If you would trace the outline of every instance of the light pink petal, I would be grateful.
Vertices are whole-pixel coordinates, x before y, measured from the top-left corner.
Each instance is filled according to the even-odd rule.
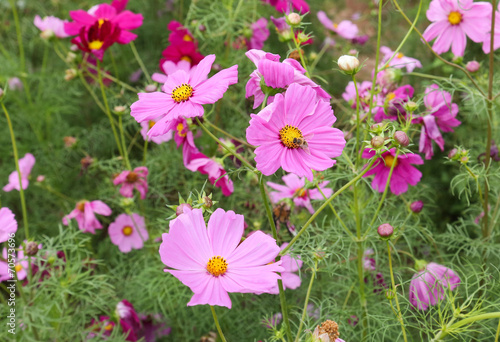
[[[201,82],[206,80],[213,64],[216,58],[214,54],[210,55],[208,55],[200,61],[198,65],[194,67],[191,73],[190,72],[191,78],[190,76],[189,84],[194,88]]]
[[[167,114],[174,107],[176,103],[171,97],[171,96],[162,92],[155,92],[151,93],[138,93],[139,100],[135,102],[131,105],[131,114],[137,122],[141,122],[146,121],[153,120],[157,118],[162,115]]]
[[[282,280],[284,288],[287,289],[294,289],[298,288],[301,284],[301,280],[299,276],[296,274],[288,272],[283,272],[281,275]]]
[[[238,68],[237,64],[227,69],[225,69],[216,74],[209,79],[199,84],[194,91],[191,101],[200,104],[211,104],[216,102],[223,97],[224,93],[228,90],[229,85],[237,83]]]
[[[227,261],[231,268],[241,268],[264,265],[274,260],[279,252],[279,248],[274,239],[260,231],[257,231],[241,243],[231,255],[227,257]]]
[[[237,215],[232,211],[225,211],[219,207],[210,217],[208,224],[208,234],[213,249],[213,253],[218,256],[227,257],[234,251],[240,242],[244,231],[244,219],[243,215]]]
[[[110,207],[103,202],[99,200],[95,200],[95,201],[90,202],[91,209],[96,213],[104,216],[108,216],[111,215],[112,211]]]

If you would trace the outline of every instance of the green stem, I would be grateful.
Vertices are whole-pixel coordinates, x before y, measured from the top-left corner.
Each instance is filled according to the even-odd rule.
[[[305,69],[305,73],[308,78],[312,78],[311,77],[306,65],[300,44],[296,38],[295,39],[295,34],[293,28],[294,27],[290,27],[292,38],[294,42],[296,50],[300,57],[301,63],[304,69]]]
[[[123,114],[120,114],[119,117],[118,122],[120,134],[122,145],[122,149],[124,152],[124,157],[126,166],[128,170],[132,170],[128,156],[127,150],[125,142],[123,126],[122,119]]]
[[[500,333],[500,319],[499,321],[496,334],[495,338],[495,342],[498,342],[499,341]]]
[[[495,313],[490,313],[482,314],[466,318],[462,320],[457,322],[449,327],[449,328],[445,330],[441,330],[431,342],[439,341],[440,340],[451,332],[452,332],[457,329],[462,327],[462,326],[470,324],[480,320],[491,319],[496,318],[500,318],[500,312],[493,312]]]
[[[146,137],[144,144],[143,155],[143,165],[146,165],[147,153],[148,145],[149,141],[149,137]]]
[[[354,184],[369,170],[376,160],[374,157],[369,163],[367,167],[358,175],[346,184],[336,192],[318,208],[315,212],[304,225],[298,233],[280,253],[280,255],[285,255],[288,251],[304,232],[306,229],[323,210],[327,207],[329,203],[344,191]]]
[[[214,307],[211,304],[210,307],[213,317],[217,330],[219,334],[219,336],[223,342],[227,342],[222,331],[218,320],[217,317]]]
[[[269,97],[269,93],[268,95],[266,92],[265,97],[261,105],[261,109],[260,109],[261,111],[266,107],[268,98]]]
[[[359,106],[360,102],[359,93],[355,76],[353,73],[352,78],[354,83],[356,94],[356,140],[355,149],[357,157],[356,158],[356,166],[358,166],[360,158],[361,153],[359,148],[360,140],[359,136],[360,134],[360,115]]]
[[[277,241],[277,231],[274,219],[272,213],[271,209],[265,189],[264,182],[264,177],[261,173],[259,182],[260,190],[262,198],[265,208],[268,219],[272,230],[273,238]],[[289,319],[287,306],[282,281],[281,279],[278,279],[278,283],[280,302],[282,311],[283,319],[283,323],[285,324],[286,334],[289,341],[293,340],[292,339],[291,329]],[[282,258],[278,254],[277,261],[278,261]]]
[[[25,235],[25,239],[29,240],[30,236],[29,235],[29,229],[27,211],[26,204],[23,187],[22,186],[22,180],[21,173],[19,165],[19,158],[15,136],[11,120],[8,112],[3,102],[2,101],[1,105],[5,115],[9,129],[12,145],[15,163],[16,169],[18,176],[20,187],[19,191],[22,209],[23,216],[23,220]],[[31,273],[31,271],[27,271],[28,277]]]
[[[136,93],[140,92],[140,90],[131,86],[115,77],[112,76],[106,73],[100,75],[103,76],[101,77],[108,79],[117,84],[118,84],[124,88],[133,92]],[[89,63],[85,63],[85,67],[91,69],[95,71],[99,71],[99,69],[95,66]]]
[[[340,217],[335,209],[331,203],[330,201],[329,206],[335,216],[346,232],[354,241],[356,239],[354,235],[348,228],[341,218]],[[319,186],[319,184],[317,184],[316,187],[325,200],[327,200],[328,199],[323,192]]]
[[[305,317],[307,313],[307,309],[310,295],[315,277],[318,265],[318,261],[316,260],[315,259],[315,264],[313,269],[312,272],[311,278],[306,295],[305,301],[304,303],[302,315],[297,333],[296,337],[295,342],[299,342],[301,334],[301,331],[304,323]]]
[[[244,158],[236,152],[230,148],[228,147],[209,131],[207,127],[202,123],[201,122],[198,117],[195,117],[196,121],[201,128],[214,140],[230,153],[238,159],[246,166],[250,169],[255,171],[255,168]]]
[[[397,318],[401,325],[404,341],[407,342],[407,338],[403,319],[400,307],[397,293],[396,288],[393,271],[392,263],[391,250],[390,245],[388,240],[386,241],[387,245],[389,262],[389,267],[391,279],[392,289],[392,295],[394,296],[396,304],[397,310]],[[390,299],[390,300],[392,304],[392,299]]]
[[[144,74],[150,83],[152,82],[151,78],[142,60],[139,55],[135,46],[134,41],[130,42],[130,45],[135,58],[140,66],[141,69]]]
[[[362,320],[363,329],[362,336],[362,341],[366,341],[368,330],[368,316],[367,303],[365,291],[364,274],[364,250],[363,241],[357,241],[357,268],[359,284],[360,294],[360,303],[362,310],[363,315]],[[359,231],[358,235],[360,235],[360,229],[357,230]]]

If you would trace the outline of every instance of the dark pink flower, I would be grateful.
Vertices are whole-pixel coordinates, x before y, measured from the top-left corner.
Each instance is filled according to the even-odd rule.
[[[62,221],[64,225],[69,225],[69,220],[75,218],[78,224],[79,229],[85,232],[89,232],[95,235],[95,229],[102,229],[102,224],[96,219],[95,214],[106,216],[111,215],[112,211],[103,201],[97,200],[90,202],[86,200],[82,200],[77,203],[75,209],[63,218]]]
[[[99,316],[99,322],[92,318],[89,328],[93,331],[88,334],[87,338],[90,339],[97,337],[97,336],[102,337],[106,340],[105,337],[109,337],[111,334],[115,326],[116,326],[115,322],[112,321],[109,316]]]
[[[401,117],[406,118],[406,112],[404,108],[404,104],[413,96],[414,90],[411,85],[406,85],[400,87],[393,91],[386,93],[385,96],[380,96],[378,99],[378,109],[373,118],[375,122],[380,122],[383,120],[387,120],[396,121]]]
[[[137,167],[132,171],[126,170],[121,172],[118,176],[114,178],[113,183],[115,185],[122,185],[120,189],[120,194],[125,197],[132,198],[134,187],[140,194],[140,198],[145,199],[148,191],[148,187],[147,180],[148,171],[147,167]]]
[[[116,313],[119,318],[119,321],[123,331],[127,336],[126,341],[134,342],[138,340],[139,334],[141,333],[142,325],[138,315],[133,306],[130,302],[126,300],[122,300],[117,304],[116,309]]]
[[[289,13],[292,11],[292,7],[299,12],[299,13],[304,14],[310,11],[308,3],[304,0],[261,0],[264,2],[269,4],[274,7],[278,11],[284,13]]]
[[[97,58],[102,61],[106,49],[116,42],[120,34],[120,30],[117,26],[113,26],[108,20],[102,23],[97,22],[89,27],[83,27],[80,29],[79,36],[70,41],[77,46],[81,50],[88,53],[92,53]]]
[[[9,180],[8,184],[3,187],[4,192],[9,192],[15,189],[19,191],[22,185],[23,190],[27,189],[29,182],[29,177],[36,160],[34,156],[30,153],[26,153],[25,156],[18,161],[21,175],[21,184],[19,181],[19,176],[17,171],[13,171],[9,176]]]
[[[412,164],[420,165],[424,163],[422,159],[419,155],[411,153],[401,154],[395,160],[396,149],[394,147],[389,151],[382,153],[381,157],[377,160],[369,171],[362,176],[367,177],[375,175],[371,185],[376,191],[383,193],[386,186],[391,166],[395,163],[390,182],[390,189],[393,194],[400,195],[408,190],[408,184],[414,186],[420,181],[422,174],[421,172],[411,165]],[[373,157],[377,153],[373,150],[365,149],[361,157],[368,159]]]

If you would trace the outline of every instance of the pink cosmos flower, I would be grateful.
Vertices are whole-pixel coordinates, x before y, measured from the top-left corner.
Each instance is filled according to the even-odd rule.
[[[493,47],[494,51],[500,48],[500,4],[499,2],[497,9],[495,17],[494,41]],[[486,54],[490,53],[491,34],[491,27],[489,27],[488,32],[485,34],[483,42],[483,50]]]
[[[49,37],[53,35],[59,38],[64,38],[70,36],[65,32],[64,25],[68,21],[57,18],[53,16],[47,16],[42,19],[39,15],[35,15],[34,24],[37,28],[41,30],[41,35],[45,37]]]
[[[459,277],[455,272],[448,268],[437,263],[431,262],[425,266],[425,268],[413,275],[410,285],[409,294],[410,303],[419,310],[427,310],[428,307],[436,305],[438,301],[444,299],[444,288],[454,290],[461,282]]]
[[[102,61],[106,49],[107,49],[118,40],[120,33],[119,28],[108,21],[104,21],[103,23],[97,22],[88,28],[82,26],[78,37],[72,39],[71,42],[84,52],[91,53],[97,58]]]
[[[406,112],[404,108],[404,104],[410,100],[413,95],[414,91],[413,87],[410,85],[406,85],[398,88],[393,91],[387,92],[384,96],[380,96],[377,98],[378,104],[378,109],[373,118],[375,122],[380,122],[386,120],[397,121],[401,117],[406,118]]]
[[[370,91],[373,83],[368,81],[364,81],[357,85],[360,101],[360,107],[365,110],[369,110],[369,104],[371,97]],[[345,91],[342,95],[343,99],[351,104],[351,108],[356,108],[356,101],[357,97],[356,93],[356,89],[353,81],[350,81],[346,87]],[[374,101],[377,100],[377,96],[374,96]]]
[[[78,224],[79,229],[85,232],[89,232],[95,235],[95,229],[101,229],[102,227],[101,223],[96,219],[95,214],[106,216],[111,215],[112,211],[103,201],[97,200],[90,202],[86,200],[82,200],[77,203],[75,209],[72,211],[61,220],[65,226],[69,224],[69,219],[75,218]]]
[[[141,199],[145,199],[148,191],[148,187],[147,180],[148,171],[147,167],[137,167],[132,171],[126,170],[121,172],[118,176],[114,178],[113,183],[115,185],[123,184],[120,189],[120,194],[125,197],[132,198],[134,188],[139,191]]]
[[[281,266],[285,269],[281,273],[281,277],[284,289],[291,289],[293,290],[297,288],[301,285],[301,279],[299,275],[295,274],[302,266],[303,262],[298,255],[297,258],[292,258],[288,253],[281,258]],[[279,288],[277,283],[273,288],[270,293],[273,294],[279,294]],[[279,250],[283,250],[289,243],[283,243]]]
[[[160,83],[164,83],[168,80],[168,75],[173,74],[175,71],[180,70],[184,70],[187,74],[191,68],[191,63],[185,60],[181,60],[177,62],[176,63],[169,60],[165,60],[160,66],[160,68],[163,72],[163,74],[159,73],[154,73],[151,77],[153,81]]]
[[[317,14],[318,19],[324,27],[336,33],[343,38],[351,40],[357,38],[359,30],[357,25],[348,20],[344,20],[337,24],[333,23],[328,17],[324,11],[319,11]]]
[[[274,7],[277,11],[281,12],[286,13],[288,14],[292,9],[292,7],[299,12],[299,13],[304,14],[310,11],[309,6],[305,0],[261,0],[264,2],[269,4]]]
[[[15,216],[9,208],[5,207],[0,208],[0,243],[5,242],[10,239],[12,234],[13,234],[17,231],[18,227],[17,221],[15,220]]]
[[[87,336],[88,339],[91,339],[97,337],[97,336],[105,338],[110,336],[113,330],[116,325],[115,322],[112,321],[109,316],[99,316],[99,322],[94,319],[91,320],[90,327],[92,331]]]
[[[14,279],[17,277],[18,280],[23,280],[27,278],[27,273],[29,266],[28,256],[25,256],[24,249],[22,245],[18,248],[17,256],[13,254],[8,255],[8,251],[7,248],[3,248],[2,254],[3,260],[0,260],[0,282],[10,279]],[[13,259],[14,265],[14,269],[8,267],[8,261]],[[31,257],[31,262],[33,263],[35,259],[34,257]],[[41,245],[38,246],[41,248]]]
[[[169,75],[167,81],[162,87],[162,92],[144,93],[138,93],[139,100],[131,105],[131,114],[139,123],[148,120],[153,120],[161,116],[161,118],[148,133],[148,136],[154,136],[164,134],[163,130],[169,121],[175,120],[182,116],[186,118],[204,115],[203,104],[211,104],[216,102],[221,99],[230,85],[237,83],[237,65],[221,71],[210,78],[207,78],[208,74],[215,59],[215,55],[209,55],[202,60],[198,65],[187,72],[183,70],[179,70]]]
[[[363,177],[367,177],[371,175],[375,175],[371,185],[376,190],[381,193],[384,192],[391,166],[396,162],[390,182],[390,189],[393,194],[400,195],[408,190],[408,184],[414,186],[420,181],[422,174],[421,172],[411,165],[412,164],[420,165],[424,163],[420,156],[412,153],[402,154],[399,155],[395,161],[396,148],[392,148],[391,150],[383,153],[381,157],[376,161],[372,167]],[[365,149],[361,157],[368,159],[373,157],[377,153],[373,150]]]
[[[253,49],[260,49],[264,46],[264,42],[268,39],[270,33],[267,27],[268,21],[264,18],[260,18],[255,22],[250,25],[250,29],[252,30],[252,35],[246,43],[248,50]]]
[[[273,288],[280,277],[276,272],[282,272],[281,261],[273,262],[280,250],[274,239],[259,230],[241,242],[244,229],[244,217],[231,211],[226,212],[219,208],[211,216],[206,227],[201,209],[187,210],[170,223],[170,232],[162,235],[163,241],[159,250],[162,262],[169,267],[164,270],[177,278],[195,293],[187,306],[210,304],[231,308],[231,301],[227,292],[250,293],[267,293]]]
[[[315,90],[309,86],[303,86],[295,83],[290,85],[284,94],[277,94],[273,103],[262,110],[258,115],[252,114],[249,126],[246,131],[246,136],[249,143],[259,147],[255,149],[257,168],[265,175],[272,175],[281,167],[288,172],[294,173],[299,176],[304,176],[310,181],[314,180],[312,170],[323,171],[333,166],[337,162],[331,159],[340,155],[345,145],[345,140],[342,131],[331,127],[336,120],[329,102],[318,100]]]
[[[398,52],[388,65],[388,66],[399,69],[406,68],[407,72],[410,73],[416,68],[421,68],[422,66],[421,62],[417,59],[405,56],[402,52]],[[380,49],[380,51],[383,55],[381,64],[385,65],[386,62],[393,56],[394,52],[389,47],[383,46]]]
[[[444,140],[442,137],[440,130],[444,132],[453,132],[452,127],[460,126],[461,122],[455,118],[459,110],[458,105],[452,102],[452,97],[450,93],[443,90],[440,90],[438,85],[434,84],[425,89],[424,103],[429,114],[419,118],[417,118],[412,122],[422,124],[422,129],[420,138],[419,151],[421,153],[425,153],[425,159],[431,159],[434,154],[433,150],[432,141],[436,141],[435,142],[443,152],[444,148]]]
[[[190,63],[191,67],[197,65],[204,57],[198,50],[198,44],[196,40],[189,30],[184,27],[178,21],[172,21],[168,24],[168,28],[171,32],[168,39],[171,44],[162,52],[163,57],[160,61],[160,69],[165,61],[170,61],[177,63],[182,60]]]
[[[116,313],[119,318],[119,321],[123,331],[127,336],[126,341],[134,342],[138,340],[140,336],[142,328],[142,325],[138,315],[133,306],[130,302],[126,300],[122,300],[117,304],[116,309]]]
[[[190,31],[186,28],[179,22],[173,20],[172,19],[167,26],[168,30],[172,31],[171,32],[169,36],[168,41],[172,44],[177,45],[182,44],[186,42],[192,42],[197,45],[196,39],[194,37]]]
[[[210,183],[218,187],[220,187],[224,196],[229,196],[233,193],[234,189],[233,183],[226,174],[226,171],[220,163],[198,151],[197,149],[185,144],[183,150],[185,167],[193,172],[199,171],[202,174],[207,174],[209,178]]]
[[[246,85],[246,99],[254,95],[254,109],[260,106],[265,98],[265,93],[270,94],[267,104],[271,104],[274,99],[274,95],[287,89],[290,85],[294,83],[311,86],[315,91],[318,98],[328,101],[331,97],[328,93],[306,76],[304,75],[305,71],[298,61],[290,58],[286,59],[282,62],[279,61],[280,57],[279,55],[268,53],[264,51],[252,49],[244,54],[254,63],[257,68],[250,74],[250,78]]]
[[[119,250],[123,253],[127,253],[134,249],[142,249],[144,245],[144,241],[147,241],[149,237],[144,218],[139,215],[134,213],[130,215],[124,213],[119,215],[114,222],[109,225],[108,231],[110,236],[111,242],[119,247]]]
[[[427,28],[423,34],[424,39],[429,42],[437,37],[433,45],[433,50],[439,54],[449,51],[450,47],[453,54],[457,56],[463,56],[466,46],[466,41],[468,37],[475,42],[483,42],[485,38],[485,33],[491,30],[491,4],[487,2],[473,2],[473,0],[432,0],[426,13],[428,20],[433,23]]]
[[[155,125],[157,120],[151,120],[147,121],[144,121],[140,123],[141,127],[141,134],[144,140],[152,141],[152,142],[156,144],[160,144],[171,140],[173,136],[172,131],[170,131],[162,135],[160,135],[153,137],[149,137],[147,136],[147,132]]]
[[[19,167],[21,174],[21,185],[19,182],[19,176],[17,171],[13,171],[9,176],[9,183],[3,187],[4,192],[9,192],[15,189],[19,191],[22,185],[23,190],[27,189],[29,182],[29,177],[36,160],[34,156],[30,153],[26,153],[24,157],[19,160]]]
[[[321,200],[324,199],[320,192],[316,188],[308,189],[305,188],[305,177],[299,177],[292,173],[282,177],[282,179],[286,185],[282,185],[271,182],[267,182],[268,186],[278,191],[269,193],[272,202],[276,203],[285,198],[291,198],[297,207],[304,207],[308,209],[311,214],[315,213],[311,203],[311,199]],[[332,189],[326,187],[330,181],[325,181],[318,184],[325,196],[328,197],[332,195],[333,191]]]

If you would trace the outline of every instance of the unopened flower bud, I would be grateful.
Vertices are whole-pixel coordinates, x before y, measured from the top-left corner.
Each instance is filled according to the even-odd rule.
[[[450,159],[454,159],[454,158],[457,154],[458,153],[458,149],[454,148],[449,152],[448,157]]]
[[[408,101],[405,105],[405,110],[412,113],[416,111],[418,108],[418,104],[413,101]]]
[[[304,43],[310,39],[310,37],[306,34],[302,32],[299,32],[297,35],[297,39],[300,43]]]
[[[75,145],[77,141],[78,140],[74,137],[70,136],[65,136],[63,139],[65,147],[69,148]]]
[[[301,22],[301,16],[297,13],[291,13],[287,15],[287,20],[290,25],[295,26],[299,25]]]
[[[65,74],[64,79],[67,81],[69,81],[73,79],[77,76],[77,70],[72,68],[71,69],[67,69],[65,70]]]
[[[198,29],[201,33],[202,32],[206,31],[206,26],[202,24],[201,23],[198,27]]]
[[[415,201],[410,204],[410,210],[414,213],[420,213],[422,210],[424,206],[424,205],[423,201],[419,200],[420,201]]]
[[[70,50],[73,51],[78,51],[79,49],[79,47],[77,45],[73,44],[70,46]]]
[[[183,203],[178,206],[177,205],[176,212],[176,216],[183,214],[185,209],[192,209],[192,206],[190,204],[186,203]]]
[[[154,92],[157,90],[157,86],[153,84],[148,84],[150,85],[146,85],[145,90],[145,91],[149,93]]]
[[[385,295],[387,299],[391,300],[395,298],[395,295],[393,290],[392,289],[388,289],[385,291]]]
[[[123,114],[125,112],[126,108],[125,106],[121,105],[119,106],[115,106],[114,109],[113,109],[116,114]]]
[[[376,136],[371,139],[371,143],[372,147],[376,148],[380,148],[380,147],[384,146],[385,139],[381,136]]]
[[[48,40],[54,37],[54,31],[50,29],[46,29],[48,30],[45,30],[40,33],[40,37],[45,40]]]
[[[352,56],[348,55],[342,55],[338,60],[338,65],[341,70],[349,74],[355,74],[358,70],[360,63],[357,57]]]
[[[37,243],[33,241],[31,241],[26,243],[26,255],[31,256],[32,256],[36,255],[39,249],[39,247]]]
[[[376,131],[382,128],[383,128],[384,124],[382,123],[376,123],[370,126],[370,128],[371,130]]]
[[[394,135],[394,140],[399,144],[404,147],[408,146],[410,142],[409,139],[409,138],[405,132],[401,131],[396,131]]]
[[[203,199],[204,207],[207,209],[211,208],[213,206],[213,202],[211,198],[207,196],[204,196]]]
[[[358,52],[356,49],[353,49],[349,50],[348,54],[354,56],[355,56],[359,53]]]
[[[43,175],[38,175],[36,179],[36,181],[40,183],[44,181],[45,180],[45,176]]]
[[[478,71],[480,67],[480,66],[479,62],[475,61],[469,61],[466,65],[467,72],[468,71],[473,73]]]
[[[129,208],[133,206],[134,204],[134,199],[132,198],[128,198],[122,197],[120,200],[120,206],[123,208]]]
[[[1,87],[0,90],[0,98],[4,95],[4,91]]]
[[[325,258],[326,254],[327,253],[323,250],[319,249],[314,252],[314,257],[319,260],[321,260]]]
[[[394,229],[390,224],[386,223],[384,223],[377,228],[377,231],[380,237],[384,238],[388,238],[393,235]]]
[[[68,53],[65,60],[67,63],[71,63],[76,59],[77,55],[73,52],[68,52]]]
[[[469,159],[470,158],[466,155],[465,155],[460,158],[460,162],[464,164],[468,163]]]

